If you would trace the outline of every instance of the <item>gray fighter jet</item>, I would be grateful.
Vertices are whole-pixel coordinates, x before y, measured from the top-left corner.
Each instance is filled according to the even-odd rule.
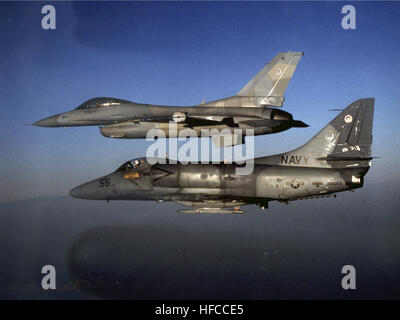
[[[59,127],[99,125],[102,136],[113,138],[146,138],[147,132],[151,129],[161,129],[164,133],[166,138],[179,135],[184,128],[191,128],[201,137],[201,129],[207,129],[214,128],[225,132],[224,137],[212,139],[217,146],[229,146],[244,143],[244,137],[247,129],[254,129],[254,135],[270,134],[283,131],[293,127],[308,127],[304,122],[294,120],[290,113],[267,106],[282,107],[284,100],[284,92],[304,52],[288,52],[280,53],[234,96],[190,107],[161,106],[137,103],[115,98],[93,98],[83,103],[74,110],[49,117],[33,123],[33,125],[43,127]],[[171,120],[176,126],[171,134],[170,127]]]
[[[269,202],[275,200],[283,202],[294,200],[329,196],[339,192],[359,188],[363,186],[365,176],[371,165],[372,126],[373,120],[374,98],[366,98],[354,102],[345,109],[324,128],[303,146],[288,152],[254,159],[254,171],[247,175],[236,175],[237,164],[184,164],[158,163],[150,165],[148,159],[142,158],[126,162],[114,172],[77,187],[70,191],[70,195],[75,198],[105,200],[139,200],[174,201],[183,205],[195,207],[181,212],[243,213],[238,206],[249,204],[257,204],[262,208],[267,208]]]

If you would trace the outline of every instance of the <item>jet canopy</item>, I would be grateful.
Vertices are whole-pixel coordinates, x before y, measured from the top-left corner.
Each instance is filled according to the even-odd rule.
[[[87,101],[83,103],[75,109],[78,109],[76,110],[84,109],[114,106],[122,104],[131,103],[130,101],[120,99],[116,98],[104,97],[97,97],[99,98],[94,98]]]
[[[136,168],[139,168],[140,166],[145,164],[145,158],[140,158],[132,160],[126,162],[117,169],[116,172],[120,171],[124,171]]]

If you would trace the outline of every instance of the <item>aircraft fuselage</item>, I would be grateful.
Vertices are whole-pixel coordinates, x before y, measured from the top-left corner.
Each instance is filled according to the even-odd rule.
[[[242,135],[246,135],[245,129],[254,129],[254,135],[274,133],[286,130],[293,126],[293,118],[290,113],[273,108],[259,107],[208,107],[204,106],[186,107],[162,106],[129,103],[115,106],[96,108],[78,109],[63,113],[38,121],[33,125],[47,127],[60,127],[102,125],[100,129],[103,136],[114,138],[145,138],[150,129],[160,129],[164,131],[165,137],[170,137],[170,122],[176,124],[177,133],[186,128],[192,128],[199,136],[202,129],[218,129],[242,130]],[[181,121],[183,117],[185,121]]]
[[[330,194],[361,187],[363,183],[362,177],[366,174],[368,168],[346,169],[316,168],[264,165],[255,164],[253,173],[246,175],[236,175],[237,164],[158,164],[150,165],[143,161],[143,167],[139,169],[135,168],[121,168],[115,172],[77,187],[71,191],[71,196],[78,198],[100,200],[142,200],[175,201],[186,205],[197,206],[229,207],[252,203],[266,206],[268,202],[273,200],[286,201],[310,197],[330,195]],[[355,175],[362,178],[356,182],[351,177]]]

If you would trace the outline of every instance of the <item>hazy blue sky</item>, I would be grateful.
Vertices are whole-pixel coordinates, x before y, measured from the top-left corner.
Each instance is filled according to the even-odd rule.
[[[41,29],[41,6],[50,3],[0,2],[0,101],[2,120],[0,131],[1,160],[0,201],[47,195],[66,195],[72,187],[109,172],[126,160],[144,155],[148,142],[141,140],[114,140],[102,138],[97,127],[59,128],[40,128],[24,125],[53,114],[69,110],[90,98],[98,96],[112,96],[139,102],[172,105],[193,105],[201,102],[233,95],[271,59],[281,50],[304,51],[304,56],[287,90],[285,109],[312,127],[304,129],[293,129],[276,135],[256,137],[256,155],[266,155],[284,151],[303,144],[335,116],[335,112],[328,112],[328,108],[344,108],[358,98],[376,97],[373,155],[383,157],[375,161],[366,179],[366,184],[388,180],[400,181],[398,166],[400,159],[399,147],[400,55],[400,2],[381,3],[353,2],[357,15],[357,30],[345,30],[341,29],[341,7],[349,2],[254,2],[240,3],[222,2],[156,3],[124,2],[120,3],[54,2],[57,14],[57,30],[45,30]]]

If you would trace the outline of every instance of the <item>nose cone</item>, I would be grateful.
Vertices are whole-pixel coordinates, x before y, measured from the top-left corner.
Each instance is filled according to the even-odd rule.
[[[34,126],[43,127],[56,127],[60,126],[59,122],[58,121],[59,115],[53,115],[55,116],[48,117],[33,123]]]
[[[82,190],[83,192],[82,186],[77,186],[79,187],[76,187],[72,189],[71,189],[69,193],[71,197],[76,198],[82,198],[83,193]]]
[[[102,199],[102,195],[98,192],[98,180],[95,180],[90,182],[86,183],[74,188],[70,191],[70,196],[75,198],[84,199]]]

